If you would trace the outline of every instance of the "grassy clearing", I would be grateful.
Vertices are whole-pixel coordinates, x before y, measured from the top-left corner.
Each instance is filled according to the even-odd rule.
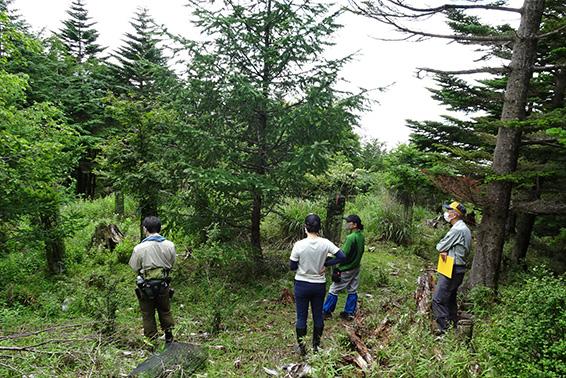
[[[287,263],[290,250],[287,243],[275,243],[266,248],[263,266],[258,269],[245,245],[228,245],[213,241],[197,247],[177,229],[165,230],[167,235],[177,243],[179,257],[173,278],[176,291],[172,310],[177,323],[175,334],[178,341],[197,343],[207,347],[209,354],[207,371],[199,375],[210,377],[267,377],[264,368],[277,369],[288,363],[306,362],[313,368],[312,377],[361,377],[363,373],[347,359],[353,354],[347,335],[349,327],[355,330],[369,348],[375,360],[365,373],[369,377],[474,377],[509,376],[506,361],[516,361],[512,348],[526,332],[534,340],[550,340],[564,328],[564,315],[556,314],[556,309],[565,308],[564,281],[544,277],[526,284],[520,274],[502,290],[502,300],[498,305],[480,291],[472,294],[476,324],[473,340],[465,341],[451,334],[441,341],[435,340],[430,331],[430,319],[416,315],[413,295],[420,270],[435,262],[434,245],[446,228],[433,229],[415,221],[413,243],[405,248],[382,240],[374,235],[368,235],[368,245],[363,258],[358,317],[351,323],[335,318],[326,322],[321,352],[302,360],[294,351],[295,305],[283,294],[293,290],[293,273],[288,271]],[[128,204],[126,218],[112,217],[112,199],[107,198],[91,203],[71,205],[67,210],[76,227],[72,237],[67,239],[68,269],[65,275],[51,277],[45,276],[43,254],[34,248],[11,253],[0,259],[0,275],[9,279],[0,296],[0,377],[124,377],[150,355],[150,346],[143,340],[141,318],[134,292],[134,274],[127,265],[128,258],[139,237],[138,224],[132,202]],[[126,240],[113,252],[88,247],[95,225],[89,219],[117,223],[126,235]],[[541,344],[540,351],[546,353],[554,371],[561,372],[564,353],[558,341],[555,345]],[[513,367],[515,373],[527,368],[549,377],[560,376],[544,372],[545,367],[535,359]],[[375,199],[361,197],[349,210],[366,212]],[[536,318],[542,312],[562,326],[556,330]],[[520,317],[512,317],[516,312],[532,318],[525,332]],[[543,293],[555,293],[546,301],[532,300]],[[337,312],[344,306],[344,294],[339,299]],[[163,340],[159,340],[157,350],[163,349]],[[308,342],[313,332],[310,320]],[[278,233],[272,219],[272,233]]]

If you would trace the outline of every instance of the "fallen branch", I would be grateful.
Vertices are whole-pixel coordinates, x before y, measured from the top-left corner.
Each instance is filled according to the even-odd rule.
[[[391,324],[391,321],[386,315],[378,327],[372,332],[372,335],[377,338],[381,337],[384,332],[388,329],[390,324]]]
[[[48,351],[43,351],[35,349],[40,346],[53,343],[66,343],[80,341],[94,340],[97,337],[91,336],[86,338],[66,339],[53,339],[44,341],[36,344],[24,346],[18,347],[20,346],[0,346],[0,350],[9,351],[17,351],[36,352],[40,352],[53,353]]]
[[[21,371],[12,366],[8,364],[2,363],[0,361],[0,366],[2,366],[19,374],[22,376],[24,376],[24,375],[23,371]]]
[[[349,339],[351,343],[359,354],[365,361],[367,366],[371,365],[374,361],[374,360],[366,345],[356,333],[351,328],[347,328]]]
[[[4,336],[0,336],[0,340],[13,339],[20,338],[37,335],[42,333],[51,332],[56,330],[72,328],[83,327],[94,324],[94,322],[91,322],[87,323],[70,325],[58,326],[52,327],[37,331],[31,332],[27,332],[15,334],[8,335]]]

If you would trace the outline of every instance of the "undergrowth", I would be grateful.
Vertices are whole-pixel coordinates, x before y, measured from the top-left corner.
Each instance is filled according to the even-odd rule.
[[[294,353],[294,305],[287,294],[293,290],[293,274],[286,268],[290,250],[287,243],[274,243],[265,247],[263,258],[258,260],[246,243],[215,241],[213,226],[210,230],[209,242],[199,246],[192,237],[174,228],[165,229],[171,239],[177,242],[178,259],[173,275],[174,296],[172,306],[176,322],[175,337],[180,342],[201,344],[209,353],[207,370],[197,377],[257,377],[266,375],[264,368],[278,370],[285,364],[307,363],[312,367],[311,377],[359,377],[363,372],[350,360],[354,353],[348,337],[350,330],[355,330],[367,346],[375,361],[364,374],[370,377],[401,377],[564,376],[564,318],[564,282],[545,271],[516,277],[502,292],[498,301],[479,288],[470,295],[475,318],[474,337],[470,340],[452,332],[439,341],[431,334],[431,317],[417,315],[413,296],[417,277],[423,268],[435,263],[434,245],[446,230],[443,226],[431,228],[423,222],[434,215],[424,210],[414,211],[412,244],[405,246],[379,240],[371,211],[381,205],[373,198],[360,196],[346,211],[358,212],[366,224],[367,246],[363,257],[358,316],[353,322],[345,322],[336,317],[326,322],[321,352],[302,359]],[[10,253],[0,260],[0,275],[8,282],[1,291],[0,377],[67,377],[88,376],[112,377],[125,376],[152,353],[152,348],[143,340],[141,318],[134,292],[134,274],[126,264],[131,250],[139,239],[138,222],[132,202],[127,207],[127,214],[123,219],[112,215],[111,198],[68,207],[80,227],[67,240],[68,264],[66,273],[54,277],[46,275],[40,250]],[[112,252],[89,244],[93,230],[99,222],[116,223],[125,234],[125,241]],[[272,216],[267,220],[269,232],[274,236],[298,228]],[[317,208],[314,203],[287,204],[296,210],[283,211],[297,221],[304,210]],[[337,310],[344,306],[345,295],[340,295]],[[157,352],[163,349],[163,340],[157,343]],[[309,342],[313,327],[309,322]]]

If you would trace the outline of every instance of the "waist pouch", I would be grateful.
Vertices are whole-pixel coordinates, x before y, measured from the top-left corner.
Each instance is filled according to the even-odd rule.
[[[150,281],[145,281],[138,286],[141,291],[144,295],[150,299],[153,299],[157,297],[161,294],[165,292],[169,287],[169,283],[165,280],[148,280]]]

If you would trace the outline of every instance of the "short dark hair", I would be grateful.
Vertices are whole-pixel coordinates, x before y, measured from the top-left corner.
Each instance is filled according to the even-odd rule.
[[[161,223],[159,218],[155,216],[149,216],[143,219],[142,226],[150,233],[156,233],[160,232],[161,228]]]
[[[320,231],[321,227],[321,220],[319,216],[311,213],[305,218],[305,226],[308,232],[312,232],[317,233]]]
[[[359,216],[355,214],[350,214],[352,215],[349,215],[345,218],[344,218],[346,222],[351,222],[356,224],[356,226],[359,230],[363,230],[364,227]]]

